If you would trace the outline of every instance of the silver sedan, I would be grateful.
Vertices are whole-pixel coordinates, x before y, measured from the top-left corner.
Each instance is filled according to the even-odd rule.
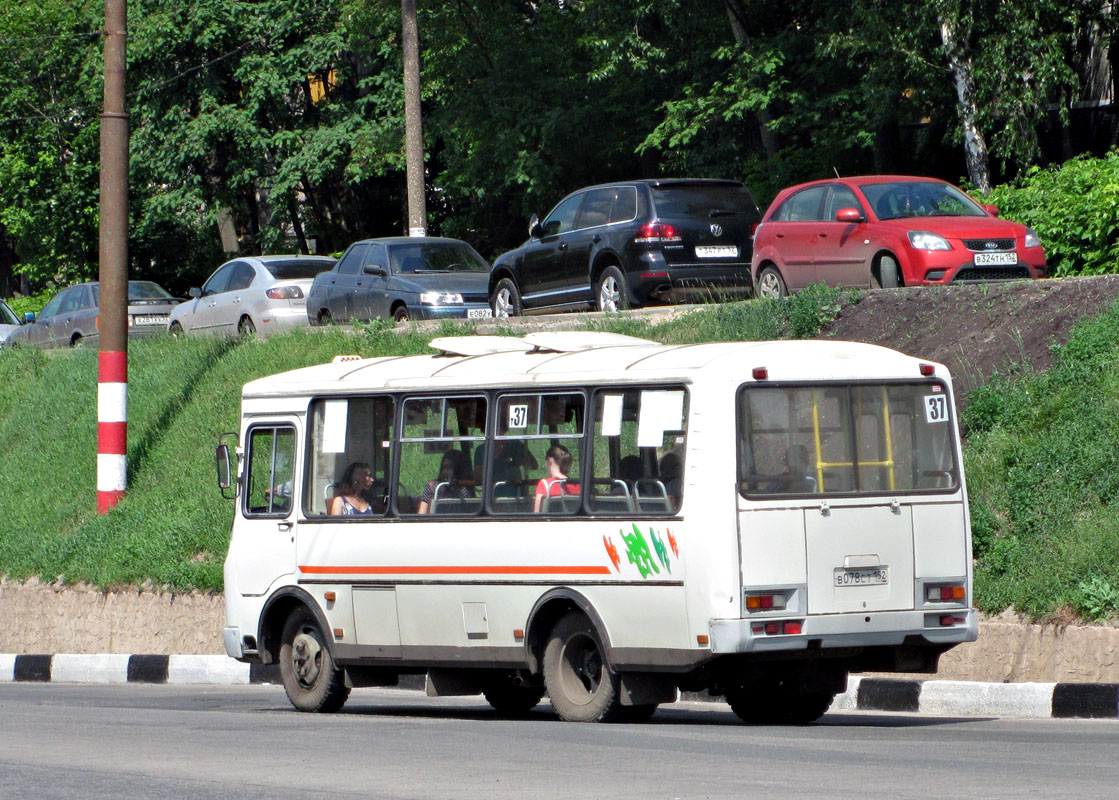
[[[320,256],[274,255],[240,257],[222,265],[207,279],[202,288],[190,288],[190,299],[175,308],[168,321],[168,330],[173,336],[188,333],[206,333],[230,336],[263,335],[307,325],[306,297],[315,276],[332,268],[336,259]]]

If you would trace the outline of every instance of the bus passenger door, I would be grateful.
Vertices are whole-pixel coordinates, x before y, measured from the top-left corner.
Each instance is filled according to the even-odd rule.
[[[230,544],[229,561],[233,564],[238,593],[245,595],[263,595],[279,577],[293,573],[295,569],[295,522],[294,499],[297,429],[293,420],[254,425],[247,430],[240,515],[236,518]]]

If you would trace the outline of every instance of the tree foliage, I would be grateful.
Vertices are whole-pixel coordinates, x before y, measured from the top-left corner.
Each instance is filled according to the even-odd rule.
[[[974,83],[974,124],[990,147],[989,172],[1009,177],[1043,160],[1039,132],[1070,123],[1067,110],[1082,94],[1083,67],[1108,45],[1112,21],[1095,0],[854,0],[846,4],[797,0],[419,0],[429,229],[469,240],[490,257],[523,238],[525,220],[576,187],[599,181],[666,174],[744,178],[764,203],[784,184],[838,173],[915,172],[957,179],[963,174],[963,116],[940,28],[949,21]],[[399,2],[391,0],[130,0],[128,72],[131,137],[131,270],[181,291],[204,277],[228,251],[340,250],[356,238],[404,232],[403,118]],[[95,274],[102,5],[95,0],[42,0],[10,4],[0,26],[0,279],[6,260],[32,279],[34,289]]]

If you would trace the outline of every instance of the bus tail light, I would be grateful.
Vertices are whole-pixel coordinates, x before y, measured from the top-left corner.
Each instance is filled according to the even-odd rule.
[[[950,602],[963,600],[966,596],[966,591],[964,585],[942,585],[927,587],[927,600],[931,602]]]
[[[788,620],[786,621],[776,621],[756,622],[751,625],[751,631],[756,635],[800,635],[803,631],[803,620]]]
[[[935,372],[935,368],[933,364],[927,363],[921,363],[919,366],[920,375],[928,377],[933,376]]]
[[[768,371],[767,367],[755,367],[752,371],[752,377],[756,380],[768,380]]]
[[[942,615],[940,618],[940,625],[944,627],[952,626],[956,624],[962,624],[966,621],[966,617],[958,617],[954,615]]]
[[[750,594],[746,596],[746,608],[751,611],[772,610],[781,610],[786,608],[786,599],[784,594],[774,594]]]

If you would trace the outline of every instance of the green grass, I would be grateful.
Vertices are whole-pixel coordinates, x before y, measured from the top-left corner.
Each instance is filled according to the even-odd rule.
[[[129,372],[129,490],[123,502],[107,516],[96,515],[96,351],[0,350],[0,444],[7,456],[0,467],[0,576],[90,583],[103,588],[146,585],[183,590],[219,590],[233,507],[217,491],[213,452],[220,433],[236,430],[242,383],[257,377],[330,360],[335,354],[385,355],[422,353],[433,334],[396,333],[390,324],[372,323],[349,335],[342,330],[302,331],[267,340],[164,339],[131,341]],[[1103,619],[1119,611],[1119,518],[1111,511],[1119,495],[1119,305],[1080,323],[1048,372],[996,380],[972,394],[963,420],[970,434],[965,456],[975,537],[977,605],[991,613],[1011,606],[1040,618],[1070,610],[1086,618]],[[599,319],[587,326],[672,343],[802,337],[815,335],[853,295],[815,286],[791,299],[715,304],[657,325],[627,317]],[[445,323],[434,336],[473,332],[474,326]]]
[[[963,420],[969,434],[965,458],[973,523],[977,604],[992,613],[1010,606],[1039,618],[1068,610],[1083,617],[1102,619],[1119,611],[1119,521],[1113,511],[1119,499],[1119,321],[1118,303],[1097,316],[1081,322],[1056,354],[1055,366],[1042,373],[995,380],[972,393]]]

